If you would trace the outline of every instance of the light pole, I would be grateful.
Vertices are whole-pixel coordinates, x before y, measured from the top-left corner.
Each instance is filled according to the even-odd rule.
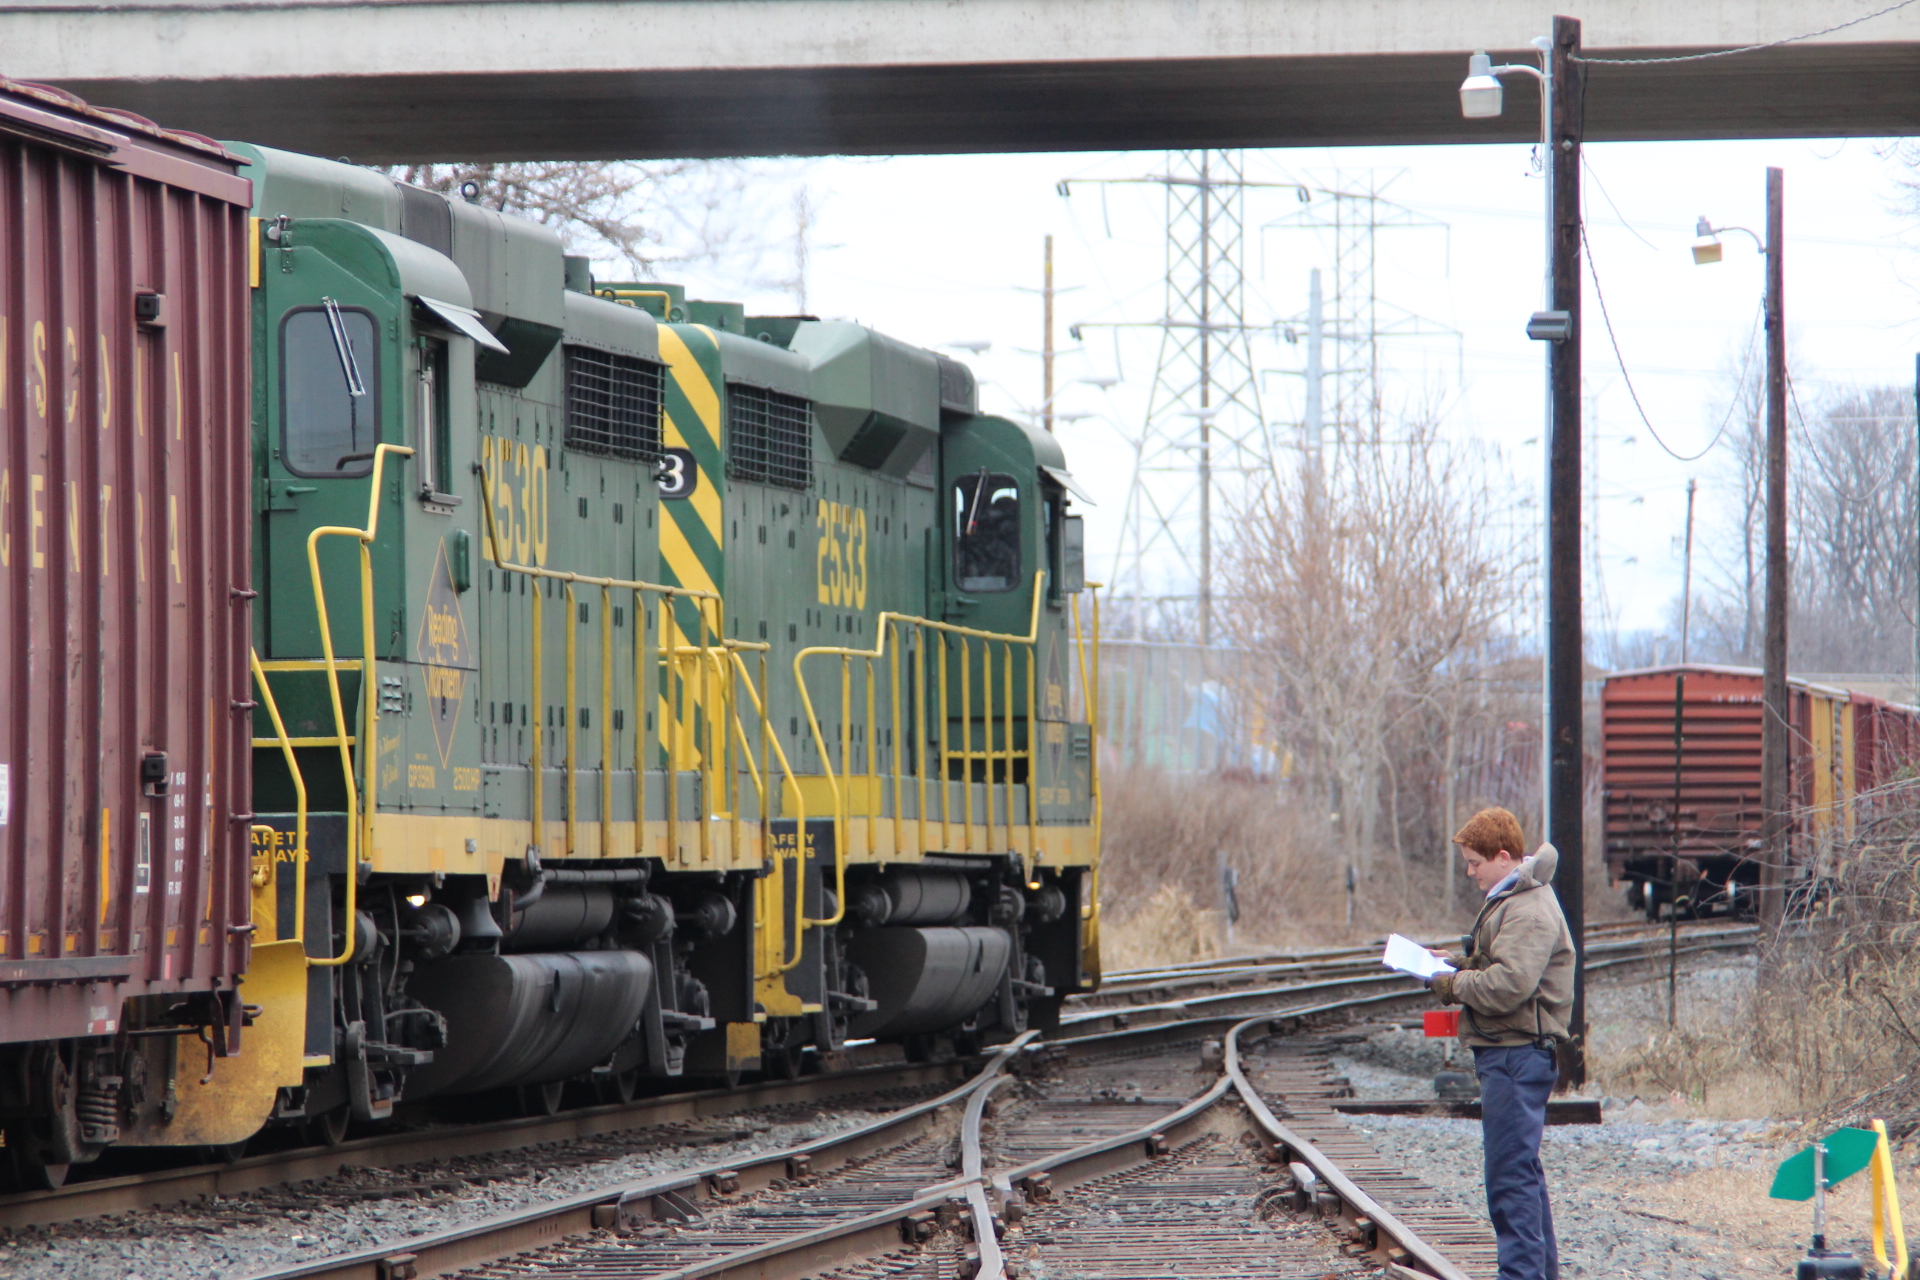
[[[1765,594],[1763,637],[1763,706],[1761,792],[1761,864],[1757,906],[1762,923],[1773,924],[1781,918],[1784,882],[1790,851],[1789,781],[1791,741],[1787,684],[1788,629],[1786,357],[1784,319],[1783,226],[1784,176],[1781,168],[1769,167],[1766,176],[1766,234],[1764,238],[1743,227],[1713,227],[1701,216],[1695,232],[1703,240],[1692,248],[1697,265],[1721,261],[1720,234],[1738,231],[1756,240],[1766,260],[1765,315],[1767,383]]]
[[[1467,118],[1492,118],[1503,110],[1502,76],[1527,75],[1540,81],[1543,161],[1548,191],[1547,221],[1548,253],[1544,307],[1528,320],[1528,337],[1548,343],[1546,505],[1543,555],[1545,619],[1542,824],[1560,856],[1553,884],[1571,933],[1576,955],[1576,976],[1568,1042],[1561,1060],[1561,1085],[1576,1086],[1585,1081],[1583,632],[1580,554],[1581,374],[1580,341],[1580,150],[1584,129],[1584,66],[1579,59],[1581,26],[1577,20],[1556,15],[1551,36],[1534,40],[1542,65],[1494,65],[1484,52],[1473,54],[1460,92],[1461,110]]]

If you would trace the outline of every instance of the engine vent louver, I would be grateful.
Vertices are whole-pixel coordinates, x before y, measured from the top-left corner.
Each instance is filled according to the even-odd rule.
[[[811,484],[812,406],[809,400],[743,384],[729,384],[727,419],[728,477],[797,490],[806,490]]]
[[[567,406],[566,446],[572,450],[649,462],[661,456],[662,367],[653,363],[577,345],[565,346]]]

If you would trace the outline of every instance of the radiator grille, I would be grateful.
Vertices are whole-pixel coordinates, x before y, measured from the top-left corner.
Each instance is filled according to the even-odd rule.
[[[572,450],[651,462],[660,456],[662,447],[661,417],[662,367],[649,362],[571,344],[565,348],[567,395],[566,446]]]
[[[811,482],[812,411],[808,400],[742,384],[728,385],[728,475],[732,478],[799,490],[807,489]]]

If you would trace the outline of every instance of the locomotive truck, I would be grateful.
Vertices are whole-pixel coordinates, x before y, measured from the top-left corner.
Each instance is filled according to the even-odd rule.
[[[549,228],[347,164],[185,135],[19,82],[0,85],[0,231],[11,284],[0,296],[0,664],[16,714],[0,732],[0,1113],[14,1182],[47,1187],[112,1145],[239,1145],[270,1123],[332,1141],[417,1102],[482,1095],[539,1114],[581,1098],[628,1099],[655,1080],[797,1073],[871,1039],[923,1056],[1054,1024],[1063,996],[1098,984],[1098,778],[1085,684],[1098,661],[1070,475],[1052,436],[981,410],[966,366],[859,325],[691,299],[677,285],[596,279]]]

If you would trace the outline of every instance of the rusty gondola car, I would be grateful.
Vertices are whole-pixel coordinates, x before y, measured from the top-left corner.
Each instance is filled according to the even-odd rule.
[[[1689,663],[1618,673],[1606,679],[1602,699],[1604,841],[1609,876],[1626,884],[1629,903],[1654,918],[1677,899],[1682,914],[1749,913],[1760,883],[1762,672],[1750,669]],[[1870,812],[1878,789],[1899,778],[1920,756],[1920,710],[1839,687],[1796,678],[1789,681],[1791,831],[1787,889],[1803,896],[1824,875],[1824,856]],[[1676,772],[1676,711],[1683,736]]]
[[[224,147],[37,86],[0,82],[0,499],[0,870],[0,1110],[7,1160],[26,1185],[46,1185],[111,1143],[222,1143],[247,1136],[231,1124],[238,1075],[268,1065],[262,1044],[243,1061],[239,976],[265,963],[249,944],[249,491],[249,378],[248,183]]]

